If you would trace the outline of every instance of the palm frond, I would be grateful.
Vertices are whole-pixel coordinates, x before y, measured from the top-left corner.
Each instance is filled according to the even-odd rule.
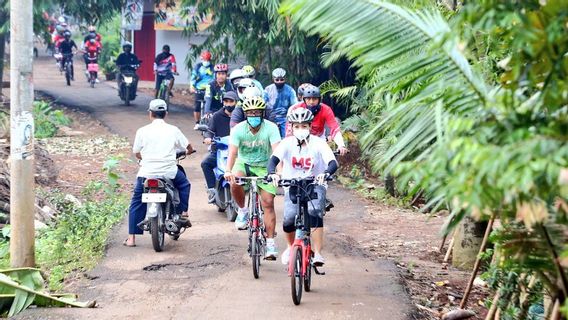
[[[312,34],[319,34],[329,41],[332,49],[324,58],[325,62],[335,61],[342,53],[357,67],[359,78],[371,78],[378,70],[379,75],[374,86],[369,88],[370,93],[383,93],[386,88],[396,97],[398,107],[365,136],[364,143],[369,146],[379,143],[382,136],[376,133],[386,130],[395,131],[397,138],[385,154],[381,155],[381,164],[390,163],[390,168],[412,155],[418,155],[432,144],[441,133],[435,125],[436,119],[441,123],[453,113],[466,114],[487,103],[488,97],[484,82],[472,69],[461,51],[449,25],[437,10],[413,11],[387,2],[368,0],[359,1],[325,0],[314,1],[304,0],[286,0],[281,7],[281,13],[291,16],[297,27]],[[436,117],[434,110],[436,103],[440,103],[443,107]]]

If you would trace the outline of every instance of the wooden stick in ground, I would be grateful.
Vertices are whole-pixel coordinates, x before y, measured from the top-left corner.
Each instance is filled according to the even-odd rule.
[[[495,219],[493,215],[488,223],[482,243],[477,257],[475,262],[473,271],[470,278],[462,299],[460,303],[460,308],[463,309],[466,307],[470,292],[471,292],[475,278],[479,269],[481,262],[481,255],[485,250],[492,227]]]
[[[451,254],[453,247],[455,239],[455,234],[456,236],[457,228],[452,235],[450,242],[448,246],[448,249],[445,255],[443,262],[446,263],[449,261],[449,258]]]
[[[494,320],[498,305],[498,302],[500,298],[500,295],[501,291],[499,287],[492,301],[492,303],[490,309],[489,309],[486,317],[485,320]]]
[[[559,320],[561,319],[560,310],[560,302],[558,298],[555,301],[552,311],[550,320]]]
[[[444,245],[447,239],[447,235],[444,235],[440,246],[439,248],[439,252],[442,253],[443,251]]]

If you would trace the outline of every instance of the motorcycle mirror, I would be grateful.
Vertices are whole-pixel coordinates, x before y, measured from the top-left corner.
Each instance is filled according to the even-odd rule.
[[[209,130],[207,125],[203,124],[199,124],[197,127],[197,130],[205,132]]]

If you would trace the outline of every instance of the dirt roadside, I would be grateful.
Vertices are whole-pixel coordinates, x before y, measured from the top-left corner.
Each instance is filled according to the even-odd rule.
[[[82,279],[69,284],[69,290],[79,293],[82,300],[96,299],[100,307],[95,309],[39,309],[26,311],[19,319],[80,319],[85,318],[108,319],[132,319],[142,317],[152,319],[184,319],[191,318],[224,319],[264,318],[269,310],[269,318],[282,319],[292,316],[313,319],[343,319],[347,318],[384,319],[414,319],[411,303],[403,288],[394,263],[369,253],[362,241],[368,230],[374,228],[367,202],[351,192],[334,184],[328,194],[337,206],[327,217],[326,275],[314,279],[314,292],[304,295],[301,306],[295,307],[291,301],[289,279],[286,275],[285,267],[278,262],[263,263],[259,281],[252,278],[251,266],[246,251],[246,235],[237,231],[212,207],[204,203],[205,191],[199,163],[206,153],[198,134],[190,130],[192,121],[190,113],[182,108],[172,108],[169,121],[180,127],[199,152],[183,162],[192,183],[190,206],[194,226],[176,242],[168,241],[166,251],[160,254],[153,252],[148,236],[141,237],[136,248],[124,248],[121,243],[127,232],[125,223],[119,227],[110,240],[108,252],[99,265]],[[48,62],[39,60],[35,67],[36,88],[47,92],[60,102],[84,110],[108,127],[110,131],[132,140],[136,129],[148,122],[145,110],[149,97],[140,95],[132,107],[121,106],[114,90],[103,84],[94,89],[88,88],[86,83],[75,82],[67,88]],[[64,171],[72,172],[81,170],[81,160],[74,164],[66,159],[58,159],[69,165]],[[282,208],[282,197],[277,197],[276,208]],[[279,248],[283,251],[283,237],[278,237]]]

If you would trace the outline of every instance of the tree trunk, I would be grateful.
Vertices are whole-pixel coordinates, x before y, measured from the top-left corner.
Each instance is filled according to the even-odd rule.
[[[4,65],[5,49],[6,33],[2,32],[1,34],[0,32],[0,96],[2,95],[3,83]],[[8,14],[5,10],[0,10],[0,21],[6,21],[8,18]]]
[[[4,65],[5,51],[5,47],[6,33],[0,33],[0,95],[2,95],[3,83]],[[3,20],[4,16],[0,14],[0,20]]]
[[[485,231],[487,227],[487,222],[475,222],[471,217],[465,217],[457,230],[454,241],[452,263],[455,267],[466,270],[470,270],[473,268],[482,243]]]

